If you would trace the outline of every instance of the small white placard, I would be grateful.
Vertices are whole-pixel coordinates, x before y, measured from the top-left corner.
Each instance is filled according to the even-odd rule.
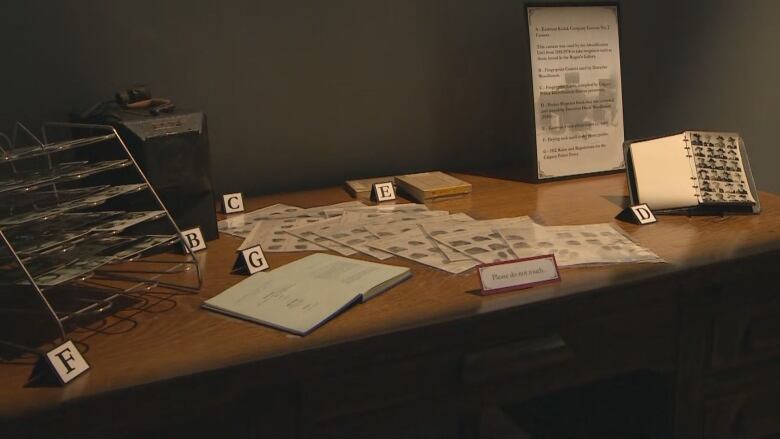
[[[46,353],[46,358],[62,384],[66,384],[74,379],[89,369],[89,365],[71,340],[68,340],[67,342]]]
[[[194,228],[182,231],[182,238],[185,244],[192,252],[196,252],[201,250],[206,249],[206,243],[199,226]]]
[[[641,205],[631,206],[631,209],[637,221],[641,224],[647,224],[654,223],[658,220],[656,218],[647,204],[639,204]]]
[[[242,193],[233,193],[229,194],[223,194],[223,212],[227,214],[231,213],[244,212],[244,207]]]
[[[380,183],[375,183],[372,188],[372,194],[375,201],[380,202],[395,200],[396,196],[394,186],[392,182],[384,182]]]
[[[250,275],[270,268],[268,262],[264,255],[260,244],[240,251],[245,265]]]
[[[482,294],[490,294],[498,292],[531,287],[536,285],[560,280],[557,264],[553,255],[543,255],[524,259],[483,265],[479,267],[479,274],[482,287]]]

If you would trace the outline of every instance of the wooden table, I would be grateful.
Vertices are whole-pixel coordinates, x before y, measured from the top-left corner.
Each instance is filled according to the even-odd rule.
[[[467,213],[478,220],[525,215],[544,225],[612,223],[666,260],[668,264],[634,264],[562,269],[562,282],[485,298],[475,294],[480,285],[474,270],[455,276],[396,257],[386,262],[411,267],[414,277],[373,300],[354,307],[303,338],[202,310],[200,304],[244,277],[229,274],[240,239],[223,235],[198,255],[205,269],[205,283],[199,295],[178,297],[174,310],[139,316],[137,328],[122,334],[93,336],[87,340],[92,371],[63,388],[25,388],[30,366],[0,364],[0,432],[21,436],[54,432],[58,438],[78,431],[81,436],[197,433],[236,436],[296,437],[398,437],[422,428],[425,437],[449,437],[474,433],[467,421],[486,406],[522,399],[636,370],[666,371],[676,377],[675,429],[680,437],[726,437],[734,431],[780,431],[780,422],[767,405],[780,401],[780,324],[780,298],[776,298],[780,248],[780,197],[763,192],[761,215],[717,217],[662,216],[656,225],[637,226],[612,220],[626,201],[625,176],[618,174],[534,185],[480,176],[456,175],[474,184],[472,196],[430,203],[431,208]],[[246,201],[248,211],[278,202],[308,207],[350,200],[340,187],[257,197]],[[267,254],[272,268],[302,257],[306,253]]]

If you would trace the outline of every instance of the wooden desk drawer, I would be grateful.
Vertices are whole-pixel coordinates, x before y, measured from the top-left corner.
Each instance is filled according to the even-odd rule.
[[[675,366],[677,307],[673,300],[639,299],[636,294],[626,294],[620,304],[592,301],[572,303],[566,312],[567,320],[556,327],[537,328],[538,336],[511,341],[466,353],[464,357],[460,381],[483,400],[504,400],[505,396],[519,400],[556,390],[642,369],[667,370]]]
[[[296,438],[301,439],[389,439],[410,438],[443,439],[462,438],[461,427],[467,414],[448,404],[449,400],[426,400],[418,402],[406,402],[396,406],[384,407],[379,410],[364,412],[358,414],[323,420],[299,429]]]
[[[476,384],[496,380],[500,380],[510,375],[523,374],[573,360],[573,354],[562,338],[556,335],[522,340],[504,344],[473,352],[467,353],[464,358],[461,379],[465,384]]]
[[[780,436],[780,387],[776,386],[768,390],[711,401],[706,404],[705,418],[704,437],[716,439],[736,438],[743,439],[774,438]]]
[[[780,355],[780,298],[775,297],[765,298],[758,297],[752,300],[733,303],[727,302],[714,319],[711,365],[713,369],[719,369],[738,366],[746,362]]]
[[[313,380],[301,383],[301,407],[305,417],[314,420],[327,419],[394,405],[410,400],[435,397],[448,392],[457,384],[457,375],[458,363],[455,355],[442,355],[419,357],[386,364],[375,364],[367,365],[363,368],[349,370],[341,375]]]

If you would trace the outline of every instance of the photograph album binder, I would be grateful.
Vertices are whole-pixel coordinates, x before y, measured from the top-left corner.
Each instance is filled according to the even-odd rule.
[[[760,213],[760,203],[750,168],[743,139],[737,133],[721,132],[686,131],[676,135],[646,140],[625,142],[624,149],[627,167],[627,176],[632,205],[646,204],[656,212],[697,214],[740,213]]]

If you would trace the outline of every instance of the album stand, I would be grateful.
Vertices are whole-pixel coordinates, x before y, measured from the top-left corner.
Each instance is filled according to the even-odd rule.
[[[25,353],[44,354],[46,344],[58,345],[71,336],[83,340],[95,333],[115,333],[135,326],[134,316],[141,312],[159,312],[175,304],[171,296],[194,293],[202,286],[202,275],[194,254],[183,242],[180,230],[115,129],[109,126],[65,123],[47,123],[42,126],[42,140],[18,122],[11,137],[0,133],[0,360],[7,361],[25,357]],[[79,132],[91,133],[72,140],[53,141],[52,136]]]

